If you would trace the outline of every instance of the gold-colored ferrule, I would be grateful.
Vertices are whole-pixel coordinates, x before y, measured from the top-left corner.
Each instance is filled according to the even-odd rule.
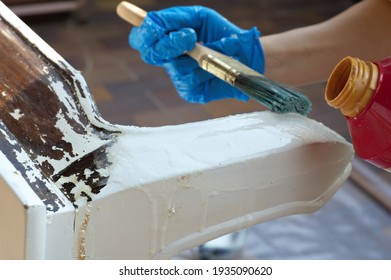
[[[232,85],[235,85],[235,81],[237,76],[241,73],[240,72],[233,68],[230,64],[218,57],[214,55],[210,54],[206,54],[201,57],[199,65],[202,68],[208,72],[228,83]]]

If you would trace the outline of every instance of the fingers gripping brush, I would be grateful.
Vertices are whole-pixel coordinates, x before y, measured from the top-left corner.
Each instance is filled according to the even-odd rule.
[[[307,115],[311,108],[311,103],[309,99],[298,91],[270,79],[248,67],[234,59],[197,43],[194,49],[186,54],[198,62],[199,66],[208,72],[238,89],[250,97],[253,98],[270,110],[277,113],[284,113],[295,112],[303,115]],[[143,20],[146,16],[147,12],[129,2],[123,1],[117,7],[117,13],[121,18],[135,26],[140,26]]]

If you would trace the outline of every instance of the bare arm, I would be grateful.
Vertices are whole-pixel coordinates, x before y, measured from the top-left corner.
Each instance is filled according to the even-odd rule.
[[[272,79],[289,84],[296,85],[314,82],[326,79],[336,64],[344,57],[349,55],[372,61],[381,59],[387,56],[391,56],[391,0],[365,0],[355,5],[338,15],[322,23],[277,34],[260,37],[264,51],[266,64],[265,75]]]

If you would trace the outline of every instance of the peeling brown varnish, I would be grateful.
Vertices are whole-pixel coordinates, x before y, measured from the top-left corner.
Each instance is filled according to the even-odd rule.
[[[79,102],[76,92],[80,92],[85,97],[81,84],[65,66],[54,63],[50,60],[37,48],[33,45],[17,30],[0,17],[0,133],[0,149],[28,181],[35,192],[47,206],[49,210],[56,211],[60,206],[58,196],[49,190],[49,181],[55,182],[64,176],[76,175],[78,180],[82,181],[91,188],[91,192],[96,194],[106,185],[107,177],[99,173],[99,168],[104,168],[109,164],[106,157],[106,146],[84,155],[75,154],[71,143],[66,141],[62,129],[56,128],[57,116],[59,112],[76,133],[81,135],[92,134],[98,139],[108,140],[113,138],[113,133],[92,125]],[[17,158],[17,151],[25,151],[43,175],[44,179],[31,180],[27,174],[29,170]],[[76,108],[71,108],[72,112],[60,101],[58,95],[51,86],[53,82],[60,83],[65,91],[68,98],[76,104]],[[64,158],[71,163],[56,174],[50,160],[59,160]],[[59,187],[72,203],[76,202],[72,192],[74,185],[68,183]],[[83,173],[87,167],[91,171],[88,177]],[[18,111],[20,117],[16,118],[11,115]],[[40,162],[38,158],[49,158]],[[92,199],[86,194],[88,201]]]

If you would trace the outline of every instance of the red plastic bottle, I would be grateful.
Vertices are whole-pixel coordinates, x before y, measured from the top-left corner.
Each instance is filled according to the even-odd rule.
[[[346,117],[353,145],[358,156],[363,159],[379,167],[391,172],[391,57],[377,62],[370,62],[351,57],[346,57],[337,65],[328,80],[325,95],[327,103],[331,106],[341,110],[342,114]]]

